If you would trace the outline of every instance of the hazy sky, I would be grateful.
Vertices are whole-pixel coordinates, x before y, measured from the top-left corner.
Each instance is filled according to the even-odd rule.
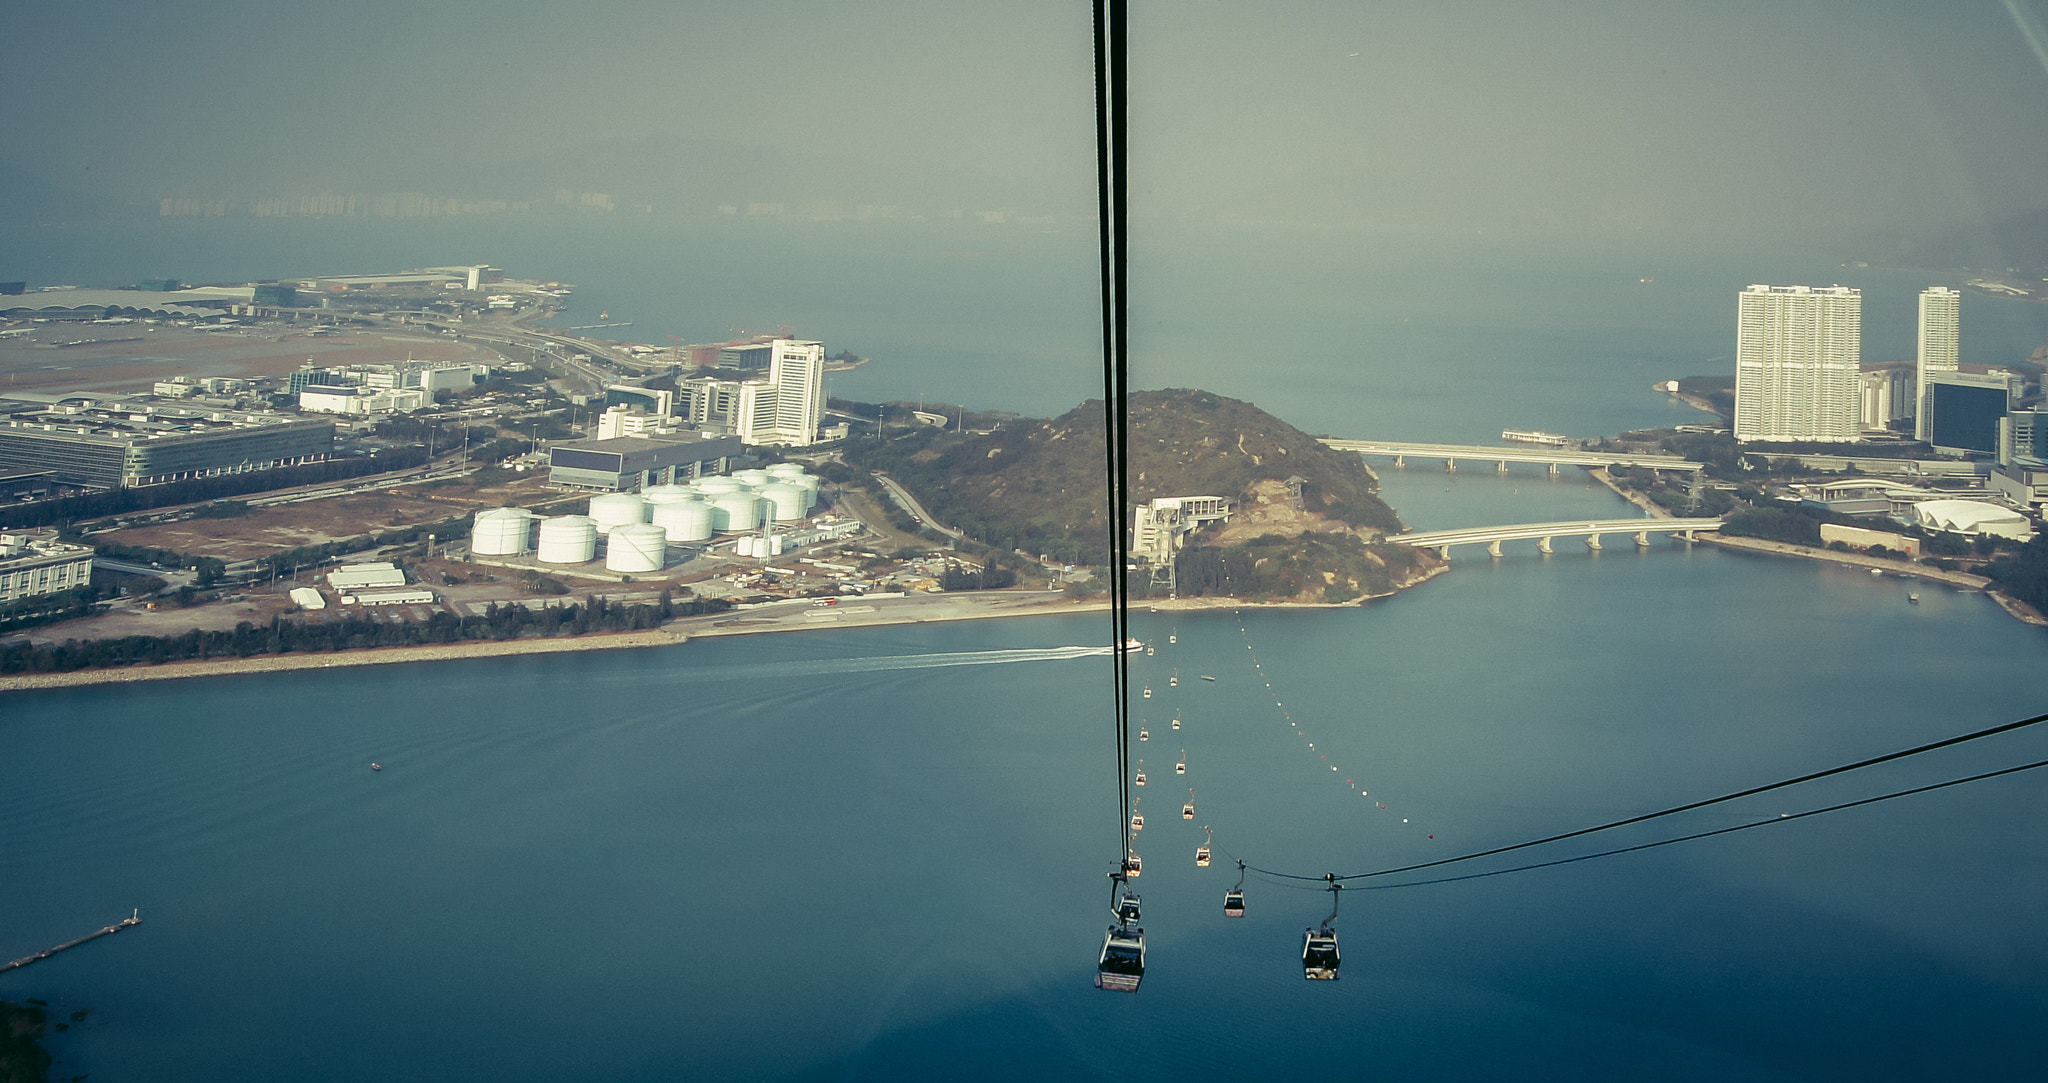
[[[171,0],[151,4],[11,3],[0,96],[0,164],[53,184],[145,200],[172,194],[247,196],[306,190],[419,190],[504,197],[505,187],[598,183],[679,203],[818,198],[1085,215],[1093,209],[1088,3],[481,3],[361,2],[321,5]],[[1140,209],[1157,215],[1375,225],[1435,232],[1684,232],[1765,237],[1787,229],[1837,236],[1978,224],[2048,205],[2048,53],[2030,44],[2019,23],[2044,19],[2041,0],[1457,3],[1263,3],[1137,0],[1132,4],[1135,187]]]

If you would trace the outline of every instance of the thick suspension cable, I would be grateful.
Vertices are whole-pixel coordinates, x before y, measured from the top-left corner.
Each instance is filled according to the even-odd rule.
[[[2032,770],[2048,766],[2048,759],[2029,763],[1800,812],[1783,814],[1770,818],[1702,832],[1588,854],[1496,870],[1393,884],[1367,885],[1364,890],[1391,890],[1472,880],[1523,872],[1631,853],[1783,823]],[[1301,878],[1288,874],[1266,873],[1296,879]],[[1268,871],[1246,866],[1263,873]]]
[[[2047,713],[1795,777],[1653,812],[1537,839],[1433,861],[1380,870],[1338,876],[1338,880],[1356,880],[1407,873],[1517,851],[1662,818],[1927,753],[2048,722]],[[1258,869],[1265,875],[1319,882],[1323,877]],[[1960,783],[1950,782],[1871,799],[1876,801]],[[2010,770],[2027,770],[2040,764],[2032,764]],[[2004,771],[1976,777],[1987,778],[2010,771]],[[1853,802],[1843,808],[1867,802]],[[1543,864],[1528,867],[1548,867]]]
[[[1096,0],[1094,7],[1098,183],[1103,331],[1105,452],[1110,568],[1113,706],[1119,803],[1119,867],[1132,851],[1129,752],[1129,652],[1124,648],[1130,637],[1124,524],[1128,517],[1127,463],[1128,367],[1126,354],[1125,161],[1125,0]]]

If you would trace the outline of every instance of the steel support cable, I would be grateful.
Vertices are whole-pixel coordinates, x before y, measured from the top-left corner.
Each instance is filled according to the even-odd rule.
[[[1123,575],[1127,556],[1123,527],[1129,502],[1126,484],[1128,374],[1125,353],[1125,146],[1125,8],[1123,0],[1096,0],[1094,7],[1096,106],[1098,149],[1098,208],[1103,320],[1106,495],[1111,563],[1112,678],[1119,802],[1119,867],[1132,851],[1129,752],[1129,660],[1125,645],[1129,638],[1128,594]]]
[[[1365,885],[1364,890],[1392,890],[1465,881],[1558,866],[1646,850],[1768,826],[1994,778],[2048,766],[2048,759],[1814,809],[1697,833],[1578,856],[1490,871],[1393,884]],[[1298,879],[1290,874],[1269,874]]]
[[[1674,807],[1534,840],[1438,860],[1393,868],[1338,876],[1339,880],[1363,879],[1423,870],[1511,852],[1662,818],[1902,759],[2034,726],[2048,721],[2047,713],[1796,777]],[[1260,870],[1270,875],[1320,882],[1324,877]]]

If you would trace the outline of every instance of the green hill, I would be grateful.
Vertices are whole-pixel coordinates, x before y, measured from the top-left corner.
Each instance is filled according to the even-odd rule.
[[[1251,404],[1198,390],[1175,389],[1136,393],[1130,401],[1130,485],[1134,502],[1174,496],[1221,496],[1233,502],[1231,519],[1198,535],[1183,560],[1200,564],[1184,592],[1311,600],[1341,600],[1397,587],[1416,559],[1408,549],[1376,541],[1402,528],[1398,516],[1377,496],[1377,480],[1356,454],[1338,452]],[[1048,421],[1017,421],[989,434],[962,434],[923,429],[850,444],[845,455],[855,466],[889,472],[941,520],[988,546],[1099,566],[1106,558],[1105,426],[1099,399]],[[1217,572],[1238,550],[1234,576]],[[1301,479],[1297,503],[1289,479]]]

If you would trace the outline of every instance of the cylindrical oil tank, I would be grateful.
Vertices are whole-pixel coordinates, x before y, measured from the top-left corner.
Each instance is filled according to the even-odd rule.
[[[771,557],[781,556],[784,551],[784,535],[774,535],[766,539],[769,545],[769,551],[767,555]]]
[[[737,532],[757,529],[761,523],[761,500],[757,495],[745,492],[729,492],[712,496],[713,530]]]
[[[609,531],[605,565],[608,570],[627,573],[639,573],[660,571],[666,563],[667,532],[662,526],[636,523],[619,526]]]
[[[589,517],[596,521],[600,530],[607,530],[616,526],[646,522],[648,518],[648,505],[645,499],[636,493],[606,493],[591,497],[589,504]]]
[[[496,508],[478,511],[474,518],[470,547],[472,554],[490,556],[515,555],[527,551],[533,515],[524,508]]]
[[[792,521],[802,519],[807,512],[805,492],[800,486],[778,483],[766,486],[758,493],[766,505],[765,513],[777,521]]]
[[[743,535],[738,540],[735,546],[735,554],[741,557],[757,557],[756,547],[759,540],[757,535]]]
[[[651,505],[657,505],[695,499],[696,489],[686,484],[669,484],[648,487],[643,489],[640,495]]]
[[[713,534],[713,510],[710,505],[696,500],[688,500],[654,505],[651,512],[651,520],[654,525],[662,526],[667,532],[669,539],[677,543],[707,541]]]
[[[772,464],[764,468],[767,473],[774,477],[781,478],[793,478],[804,473],[804,468],[800,463],[784,462]]]
[[[805,473],[788,477],[788,482],[802,486],[806,491],[806,511],[813,509],[817,506],[819,491],[822,479],[815,475]]]
[[[700,493],[710,495],[740,491],[745,486],[735,478],[724,476],[701,478],[693,483]]]
[[[579,515],[565,515],[545,519],[541,521],[536,557],[541,563],[560,564],[574,564],[587,563],[594,558],[598,524],[591,517]]]
[[[772,477],[766,470],[750,469],[735,472],[731,475],[734,479],[751,488],[759,488],[769,483]]]

